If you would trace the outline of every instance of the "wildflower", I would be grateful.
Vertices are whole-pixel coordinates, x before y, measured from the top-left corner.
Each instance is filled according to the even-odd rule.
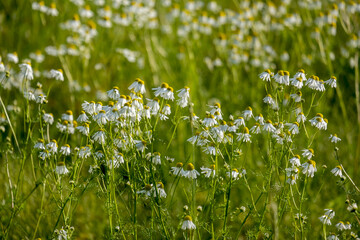
[[[353,202],[355,203],[349,204],[349,206],[347,208],[348,211],[351,212],[356,212],[358,208],[357,203]]]
[[[70,122],[74,121],[73,120],[73,114],[71,110],[67,110],[65,114],[62,114],[62,120]]]
[[[297,78],[292,79],[291,84],[297,88],[300,89],[303,87],[303,82],[302,82],[303,80],[299,77]]]
[[[302,154],[303,157],[308,159],[309,161],[314,155],[314,150],[312,149],[304,149]]]
[[[235,121],[234,119],[234,123],[237,127],[244,126],[245,128],[245,122],[243,117],[238,117]]]
[[[260,74],[259,73],[259,78],[264,81],[268,81],[267,82],[271,80],[271,77],[275,74],[273,73],[268,69],[265,70],[265,71]]]
[[[165,104],[165,105],[162,110],[162,113],[165,115],[170,115],[171,113],[171,108],[169,104]]]
[[[173,173],[173,174],[177,176],[178,175],[184,176],[182,175],[184,175],[183,164],[184,163],[178,162],[176,165],[176,167],[172,167],[171,170]]]
[[[215,119],[214,115],[213,115],[209,113],[209,115],[208,113],[203,121],[203,124],[207,127],[211,127],[215,125],[217,123]]]
[[[19,60],[18,56],[16,52],[12,53],[8,53],[7,55],[7,59],[10,61],[8,62],[12,62],[16,64],[17,64]]]
[[[301,165],[303,169],[302,173],[309,177],[313,177],[315,172],[317,171],[316,166],[316,162],[312,160],[308,160],[308,161],[304,163]]]
[[[177,102],[178,105],[182,108],[186,107],[188,104],[188,102],[190,98],[190,88],[186,86],[184,88],[177,91],[178,93],[178,97],[180,98]]]
[[[160,166],[161,162],[161,154],[158,152],[154,152],[152,157],[151,158],[153,164],[159,164]]]
[[[328,80],[324,82],[330,86],[330,87],[335,88],[336,88],[337,84],[337,80],[335,76],[333,76]]]
[[[147,99],[148,101],[147,105],[149,106],[151,110],[151,114],[154,115],[156,115],[160,109],[160,100],[157,98],[155,98],[151,100],[149,99]]]
[[[45,141],[42,139],[38,139],[37,143],[34,145],[34,148],[40,150],[45,150],[45,144],[44,146]]]
[[[336,144],[337,143],[341,141],[341,140],[338,136],[337,138],[337,134],[330,134],[329,140],[330,138],[331,142]]]
[[[332,233],[330,233],[330,234],[327,238],[327,240],[339,240],[338,236],[336,234]]]
[[[89,102],[85,101],[81,106],[82,106],[83,110],[87,113],[91,115],[95,115],[93,114],[97,113],[96,104],[94,101]]]
[[[137,191],[138,194],[143,194],[148,197],[149,197],[151,196],[152,184],[146,184],[143,190]]]
[[[263,128],[264,131],[267,132],[275,132],[276,130],[276,128],[272,125],[272,121],[271,120],[267,120],[264,125]]]
[[[293,122],[295,123],[286,123],[285,125],[289,127],[289,132],[290,130],[291,134],[298,134],[299,132],[299,123],[297,122]]]
[[[71,152],[70,146],[67,144],[66,144],[60,148],[60,153],[66,156],[69,156]]]
[[[105,125],[108,121],[109,120],[107,116],[105,111],[104,110],[100,110],[98,114],[97,114],[93,117],[96,122],[100,125]]]
[[[253,114],[252,109],[253,108],[249,107],[247,109],[243,111],[243,116],[245,120],[249,120],[252,116],[253,118]]]
[[[317,113],[315,117],[309,120],[309,122],[310,122],[312,126],[314,126],[320,130],[326,130],[327,128],[327,123],[328,123],[327,119],[323,118],[323,115],[321,113]]]
[[[335,225],[338,230],[341,231],[346,230],[347,229],[344,223],[345,222],[340,221]]]
[[[274,77],[275,81],[280,84],[282,84],[289,85],[289,72],[287,71],[280,70]]]
[[[158,182],[156,186],[158,188],[152,187],[153,197],[155,197],[166,198],[167,196],[167,195],[164,189],[164,184],[162,182]]]
[[[255,123],[255,124],[250,130],[251,133],[255,134],[259,134],[261,131],[261,127],[260,123]]]
[[[249,129],[246,127],[244,127],[244,129],[242,133],[237,133],[238,137],[237,136],[237,141],[247,142],[251,142],[251,135],[249,133]]]
[[[47,95],[39,94],[36,98],[36,103],[38,103],[42,104],[47,103],[46,96]]]
[[[48,15],[53,16],[58,16],[59,13],[57,9],[56,10],[56,5],[55,3],[51,3],[50,6],[50,8],[48,8],[47,13]]]
[[[44,113],[43,115],[43,119],[45,123],[52,125],[54,121],[54,118],[52,113]]]
[[[143,151],[147,148],[146,145],[147,144],[146,141],[142,140],[143,141],[138,140],[134,140],[135,144],[135,148],[136,147],[138,151],[143,152],[145,152]]]
[[[275,102],[271,95],[269,94],[263,99],[264,103],[266,103],[270,105],[274,105],[275,103]]]
[[[342,167],[343,166],[339,165],[337,166],[331,170],[331,174],[332,172],[335,176],[339,176],[341,179],[343,176],[342,171]]]
[[[351,224],[351,223],[347,221],[345,225],[345,227],[347,230],[351,230],[352,225]]]
[[[305,71],[303,69],[299,69],[297,73],[294,75],[294,79],[298,78],[299,76],[301,78],[303,82],[307,81],[305,74]]]
[[[64,81],[64,78],[62,69],[54,70],[53,68],[50,72],[50,77],[56,79],[54,80]]]
[[[300,167],[299,166],[301,165],[300,160],[300,156],[299,155],[295,155],[293,158],[289,159],[290,163],[294,166]]]
[[[227,172],[227,175],[228,177],[233,179],[234,180],[240,179],[239,178],[239,174],[241,178],[241,176],[238,170],[239,169],[233,168],[231,172]]]
[[[24,79],[31,80],[33,80],[34,76],[33,74],[33,70],[31,66],[31,63],[29,62],[25,62],[27,63],[20,64],[21,74],[22,75]]]
[[[183,229],[181,230],[192,230],[196,229],[196,227],[194,223],[193,224],[191,216],[188,215],[184,217],[184,220],[181,228]]]
[[[290,97],[294,99],[295,102],[301,102],[302,93],[303,92],[299,91],[295,93],[290,95]]]
[[[98,142],[100,144],[105,144],[106,136],[106,135],[103,129],[101,129],[95,133],[92,137],[94,141]]]
[[[184,171],[183,172],[183,176],[190,179],[196,179],[198,175],[200,175],[198,171],[196,171],[194,165],[192,163],[188,163],[187,166],[186,170]]]
[[[81,123],[84,122],[88,121],[88,118],[85,112],[86,111],[81,111],[81,114],[78,116],[77,121]]]
[[[91,150],[90,146],[85,146],[87,147],[81,147],[79,152],[78,153],[79,158],[84,159],[85,159],[91,156]]]
[[[58,145],[57,146],[57,141],[54,139],[50,141],[51,142],[46,145],[46,149],[51,153],[57,153]]]
[[[41,158],[42,160],[46,160],[45,159],[50,157],[51,155],[51,153],[47,150],[45,148],[45,150],[39,153],[39,158]]]
[[[86,122],[84,123],[82,124],[84,125],[76,127],[76,129],[78,129],[80,133],[84,134],[85,136],[89,136],[90,131],[89,126],[90,125]]]
[[[128,89],[131,90],[136,91],[134,92],[143,94],[146,92],[145,88],[144,81],[139,78],[136,78],[134,83],[131,84]]]
[[[69,173],[69,171],[66,167],[64,162],[58,162],[55,170],[57,174],[62,175]]]
[[[204,167],[199,168],[201,169],[201,173],[205,175],[206,178],[215,177],[215,165],[212,165],[208,168]]]
[[[113,89],[112,89],[108,91],[107,92],[108,97],[114,100],[118,100],[116,99],[120,98],[120,94],[119,89],[117,86],[114,86]]]
[[[303,122],[303,124],[306,120],[306,118],[303,112],[300,112],[297,116],[296,122],[297,121],[299,123]]]

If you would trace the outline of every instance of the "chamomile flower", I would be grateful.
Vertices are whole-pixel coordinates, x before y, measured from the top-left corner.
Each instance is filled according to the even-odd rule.
[[[56,167],[55,172],[60,175],[64,175],[68,173],[69,173],[69,171],[66,167],[64,162],[58,162]]]
[[[298,134],[299,132],[299,124],[298,122],[294,122],[292,123],[286,123],[285,125],[289,127],[289,132],[290,130],[291,134]]]
[[[275,103],[275,102],[271,95],[269,94],[263,99],[264,103],[271,105],[274,105]]]
[[[251,142],[251,135],[249,133],[249,129],[246,127],[245,126],[242,133],[237,133],[238,137],[237,135],[237,141],[247,142]]]
[[[306,118],[303,112],[300,112],[297,116],[296,121],[299,123],[303,122],[303,124],[306,120]]]
[[[297,167],[301,166],[300,160],[300,156],[299,155],[295,155],[293,158],[289,159],[289,160],[292,165],[292,166],[296,166]]]
[[[46,95],[40,94],[37,96],[36,97],[36,103],[42,104],[47,103]]]
[[[341,231],[346,230],[347,229],[344,223],[345,222],[340,221],[335,225],[338,230]]]
[[[264,81],[268,81],[267,82],[271,80],[271,77],[275,74],[273,73],[268,69],[265,70],[260,75],[259,73],[259,78]]]
[[[184,217],[184,221],[183,221],[181,229],[184,230],[192,230],[196,229],[196,225],[192,222],[192,220],[191,216],[188,215]]]
[[[55,70],[53,69],[51,70],[50,71],[50,77],[55,79],[56,80],[60,81],[64,81],[64,78],[62,69]]]
[[[177,176],[178,175],[182,176],[184,175],[183,164],[184,163],[178,162],[175,167],[172,167],[171,170],[173,174]]]
[[[157,98],[153,98],[155,99],[150,100],[152,99],[146,99],[148,100],[147,104],[150,108],[151,109],[151,113],[152,115],[156,115],[160,109],[160,100]]]
[[[211,165],[209,168],[203,167],[199,168],[201,169],[201,174],[204,174],[206,178],[215,177],[215,165]]]
[[[47,150],[46,149],[41,152],[39,152],[39,158],[43,160],[44,160],[51,157],[51,153]]]
[[[143,141],[138,140],[134,140],[135,146],[136,147],[138,151],[143,152],[145,152],[143,151],[147,148],[146,145],[147,144],[146,141],[142,140]]]
[[[61,120],[62,119],[64,121],[72,122],[73,120],[73,114],[71,110],[67,110],[66,113],[62,114]]]
[[[91,147],[89,146],[84,146],[86,147],[81,147],[79,152],[78,153],[79,158],[81,159],[85,159],[91,156]]]
[[[257,121],[260,125],[264,125],[265,121],[263,115],[260,113],[258,116],[254,117],[255,121]]]
[[[327,119],[323,118],[323,115],[321,113],[317,113],[315,117],[309,120],[309,122],[310,122],[312,126],[314,126],[320,130],[325,130],[327,129],[327,125],[328,123]]]
[[[263,131],[268,132],[272,132],[273,134],[276,130],[276,129],[273,125],[271,120],[267,120],[264,124],[263,127]]]
[[[336,88],[337,84],[337,80],[335,76],[332,76],[330,79],[324,82],[326,84],[333,88]]]
[[[121,97],[120,96],[119,88],[116,86],[114,86],[111,90],[107,91],[107,93],[108,97],[114,100],[116,100]]]
[[[34,145],[34,148],[40,150],[45,150],[45,141],[42,139],[38,139],[37,143]]]
[[[292,85],[297,88],[300,89],[303,87],[303,82],[302,78],[298,77],[297,78],[293,78],[291,82],[291,86]]]
[[[167,195],[164,188],[164,184],[162,182],[158,182],[155,189],[154,185],[152,188],[152,193],[153,197],[166,198],[167,196]]]
[[[44,112],[43,117],[44,122],[50,125],[52,125],[54,121],[54,118],[52,113],[45,113]]]
[[[106,134],[104,130],[105,129],[101,129],[95,133],[92,137],[92,139],[96,142],[100,144],[105,144],[106,138]]]
[[[136,78],[134,83],[131,84],[128,89],[131,90],[136,91],[134,92],[143,94],[146,92],[145,87],[144,81],[139,78]]]
[[[186,107],[188,104],[190,97],[190,88],[186,86],[184,88],[177,91],[178,92],[178,96],[179,98],[177,102],[178,105],[182,108]]]
[[[198,175],[200,175],[198,171],[196,171],[194,165],[192,163],[188,163],[186,168],[187,169],[183,171],[183,176],[190,179],[196,179]]]
[[[261,131],[261,127],[260,123],[255,123],[255,124],[251,129],[250,127],[250,132],[254,134],[259,134]]]
[[[66,156],[69,156],[71,153],[70,145],[68,144],[66,144],[60,148],[60,153]]]
[[[93,117],[96,122],[100,125],[105,125],[109,120],[109,118],[107,116],[105,111],[104,110],[100,110],[98,114],[97,114]]]
[[[86,111],[81,111],[81,114],[78,116],[77,121],[77,122],[81,123],[86,122],[88,121],[88,117],[85,112]]]
[[[207,114],[203,121],[203,124],[207,127],[211,127],[215,125],[216,125],[217,122],[216,121],[214,115],[213,115],[209,113],[210,114]]]
[[[297,91],[296,93],[290,95],[290,97],[294,99],[295,102],[301,102],[302,98],[302,92],[301,91]]]
[[[337,143],[341,141],[341,140],[338,136],[337,138],[337,134],[330,134],[329,140],[330,138],[331,142],[336,144]]]
[[[20,61],[19,60],[18,56],[16,52],[12,53],[8,53],[7,55],[7,58],[9,62],[12,62],[16,64]]]
[[[331,174],[332,172],[335,176],[339,176],[341,178],[343,177],[342,170],[343,170],[341,165],[339,165],[337,166],[331,170]]]
[[[316,162],[312,160],[308,160],[308,161],[302,164],[301,166],[303,169],[302,173],[309,177],[313,177],[315,172],[317,171],[316,166]]]
[[[332,233],[331,232],[327,238],[327,240],[339,240],[338,236],[336,234]]]
[[[24,79],[31,80],[33,80],[34,79],[33,70],[31,66],[31,63],[29,62],[27,62],[19,65],[21,70],[20,74],[22,75]]]
[[[245,121],[243,117],[238,117],[238,118],[234,120],[234,124],[238,127],[243,126],[245,127]]]
[[[242,113],[245,120],[248,120],[253,117],[253,114],[252,109],[253,108],[249,107],[247,109],[242,112],[244,113]]]
[[[90,131],[89,126],[90,125],[86,122],[84,123],[80,126],[76,127],[77,130],[80,130],[78,131],[86,136],[89,136]]]
[[[303,157],[308,159],[309,161],[314,155],[314,150],[312,149],[305,149],[301,151],[303,152],[302,155]]]
[[[161,165],[161,154],[159,152],[155,152],[154,152],[152,157],[151,155],[151,160],[153,164],[157,165]]]
[[[226,173],[228,177],[233,179],[234,180],[238,180],[241,176],[238,170],[239,169],[234,168],[231,172],[228,172]]]
[[[46,149],[51,153],[57,153],[58,148],[57,141],[55,139],[51,140],[47,145],[46,143]]]

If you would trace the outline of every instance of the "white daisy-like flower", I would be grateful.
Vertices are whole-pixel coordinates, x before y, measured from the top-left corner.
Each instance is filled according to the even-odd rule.
[[[260,113],[258,116],[254,117],[255,121],[259,122],[260,125],[263,125],[265,122],[263,115]]]
[[[46,95],[40,94],[37,96],[36,97],[36,103],[42,104],[47,103]]]
[[[234,120],[234,124],[238,127],[243,126],[245,127],[245,121],[243,117],[238,117],[238,118]]]
[[[79,152],[78,153],[79,158],[81,159],[85,159],[91,156],[91,147],[89,146],[84,146],[86,147],[81,147]]]
[[[73,114],[71,110],[67,110],[66,113],[62,114],[61,120],[62,119],[64,121],[72,122],[73,120]]]
[[[50,125],[52,125],[54,121],[54,118],[52,113],[45,113],[44,112],[43,117],[44,122]]]
[[[307,81],[305,74],[305,71],[303,69],[299,69],[297,73],[294,75],[294,79],[298,78],[298,77],[302,79],[303,82]]]
[[[264,124],[263,129],[263,131],[268,132],[272,132],[273,134],[276,130],[276,129],[273,125],[271,120],[267,120]]]
[[[105,111],[104,110],[100,110],[98,114],[97,114],[93,117],[96,122],[100,125],[105,125],[109,120],[107,116]]]
[[[326,215],[322,215],[320,218],[319,216],[319,219],[324,225],[331,225],[331,220],[328,215],[324,214]]]
[[[46,144],[46,149],[51,153],[57,153],[58,148],[57,141],[54,139],[49,142],[51,143]]]
[[[251,135],[249,133],[249,129],[246,127],[245,126],[242,133],[237,133],[238,137],[237,136],[237,141],[247,142],[251,142]]]
[[[161,165],[161,154],[159,152],[155,152],[154,152],[152,157],[151,155],[151,160],[153,164],[157,165]]]
[[[242,112],[244,113],[242,113],[245,120],[248,120],[253,117],[253,114],[252,109],[253,108],[249,107],[247,109]]]
[[[336,234],[332,233],[330,233],[330,234],[327,238],[327,240],[339,240],[338,236]]]
[[[271,95],[269,94],[263,99],[264,103],[271,105],[274,105],[275,103],[275,102]]]
[[[341,179],[343,176],[342,171],[342,167],[343,166],[339,165],[337,166],[331,170],[331,174],[332,172],[335,176],[339,176]]]
[[[176,167],[172,167],[171,170],[173,174],[177,176],[178,175],[182,176],[184,175],[183,164],[184,163],[178,162],[176,165]]]
[[[66,167],[64,162],[58,162],[55,170],[57,174],[61,175],[65,175],[65,174],[69,173],[69,171]]]
[[[134,140],[135,146],[136,147],[138,151],[143,152],[144,152],[147,147],[146,146],[147,142],[146,144],[146,141],[142,140],[143,141],[139,140]]]
[[[150,100],[152,99],[146,99],[148,100],[147,104],[150,108],[151,109],[151,113],[152,115],[156,115],[160,109],[160,100],[157,98],[153,98],[155,99]]]
[[[100,144],[105,144],[106,139],[106,135],[104,130],[102,129],[101,129],[95,133],[92,137],[93,140]]]
[[[259,78],[264,81],[268,81],[267,82],[271,80],[271,77],[275,74],[273,73],[268,69],[265,70],[260,75],[259,73]]]
[[[336,135],[338,134],[331,134],[329,138],[331,141],[331,142],[336,144],[337,143],[341,141],[341,139]]]
[[[60,153],[66,156],[69,156],[71,152],[70,145],[68,144],[66,144],[60,148]]]
[[[77,130],[80,130],[78,131],[86,136],[89,136],[90,131],[89,126],[90,125],[86,122],[84,123],[80,126],[76,127]]]
[[[119,91],[119,88],[116,86],[114,86],[111,90],[107,91],[107,93],[108,97],[114,100],[116,100],[121,97],[119,96],[121,95]]]
[[[337,80],[335,76],[332,76],[329,80],[325,81],[325,84],[329,85],[330,87],[335,88],[337,87]]]
[[[23,78],[28,80],[32,80],[34,79],[33,70],[31,66],[31,63],[29,62],[25,62],[27,63],[20,64],[19,66],[21,70],[21,73],[20,73],[23,77]]]
[[[309,161],[314,155],[314,150],[312,149],[303,149],[302,152],[303,152],[302,155],[303,157],[308,159]]]
[[[51,71],[50,69],[50,77],[56,79],[54,80],[64,81],[63,70],[61,69],[56,70],[52,69]]]
[[[133,90],[134,91],[137,93],[139,93],[144,94],[146,91],[144,81],[139,78],[136,78],[134,83],[131,84],[128,88],[129,90]]]
[[[344,222],[340,221],[335,225],[338,230],[340,231],[347,230],[346,225],[345,226]]]
[[[199,168],[201,169],[201,174],[204,174],[206,178],[215,177],[215,165],[211,165],[209,168],[203,167]]]
[[[190,88],[186,86],[184,88],[177,91],[178,92],[178,96],[180,99],[178,101],[178,105],[181,107],[186,107],[188,102],[190,98]]]
[[[37,143],[34,145],[34,148],[40,150],[45,150],[45,143],[44,145],[45,141],[42,139],[38,139]]]
[[[290,95],[291,98],[294,99],[295,102],[301,102],[302,98],[302,93],[303,92],[299,91],[295,93]]]
[[[91,115],[93,115],[98,112],[97,111],[96,103],[93,101],[90,102],[84,101],[84,103],[82,103],[82,107],[85,112]]]
[[[192,230],[196,229],[196,225],[192,222],[192,220],[191,216],[188,215],[184,217],[184,220],[181,228],[183,229],[181,230]]]
[[[203,121],[203,124],[207,127],[211,127],[217,124],[216,120],[214,116],[215,115],[209,114],[207,114]]]
[[[285,125],[289,127],[289,132],[290,130],[291,134],[298,134],[299,132],[299,124],[298,122],[294,122],[292,123],[286,123]]]
[[[306,120],[306,118],[303,112],[300,112],[297,116],[296,121],[299,123],[303,122],[303,124]]]
[[[294,166],[300,167],[299,166],[301,165],[300,160],[300,156],[299,155],[295,155],[293,158],[289,159],[290,163]]]
[[[250,132],[254,134],[259,134],[261,131],[261,127],[260,123],[255,123],[255,124],[251,129],[250,127]]]
[[[313,177],[315,172],[317,171],[316,166],[316,162],[312,160],[308,160],[308,161],[304,163],[301,165],[303,169],[302,173],[309,177]]]
[[[16,64],[20,61],[19,60],[18,56],[16,52],[12,53],[8,53],[7,55],[7,58],[9,62],[12,62]]]
[[[188,163],[186,169],[186,171],[185,169],[182,176],[183,176],[190,179],[195,179],[200,175],[198,171],[196,171],[194,165],[192,163]]]
[[[154,185],[151,190],[152,191],[152,195],[153,197],[166,198],[167,196],[167,195],[164,188],[164,184],[162,182],[158,182],[156,186],[156,189]]]
[[[239,169],[234,168],[231,172],[228,172],[226,173],[228,177],[233,179],[234,180],[238,180],[241,176],[238,170]]]
[[[297,78],[293,78],[291,82],[291,86],[292,85],[297,88],[300,89],[303,87],[303,80],[299,77]]]
[[[323,116],[321,113],[317,113],[315,117],[309,120],[309,122],[310,122],[312,126],[314,126],[320,130],[326,130],[327,128],[328,121],[325,117],[324,119]]]
[[[41,152],[39,152],[39,159],[40,157],[43,161],[44,160],[51,157],[51,153],[47,150],[46,149]]]

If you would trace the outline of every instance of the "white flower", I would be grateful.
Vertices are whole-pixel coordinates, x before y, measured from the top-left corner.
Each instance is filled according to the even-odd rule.
[[[226,173],[228,177],[233,179],[234,180],[240,179],[239,178],[239,174],[241,178],[241,176],[238,170],[239,169],[234,168],[231,172],[228,172]]]
[[[331,233],[327,238],[327,240],[339,240],[338,236],[333,233]]]
[[[316,166],[316,162],[312,160],[308,160],[308,161],[304,163],[301,165],[303,169],[302,173],[309,177],[313,177],[315,172],[317,171]]]
[[[264,125],[263,128],[264,131],[266,132],[270,132],[274,133],[276,130],[276,128],[272,125],[272,121],[271,120],[267,120]]]
[[[196,171],[194,165],[192,163],[188,163],[187,166],[187,170],[184,171],[182,176],[183,176],[190,179],[196,179],[199,174],[200,176],[199,172]]]
[[[299,89],[301,89],[303,86],[303,80],[299,77],[297,78],[293,78],[291,82],[292,85]]]
[[[78,131],[86,136],[88,136],[90,132],[89,125],[89,124],[85,122],[85,123],[82,124],[84,125],[76,127],[77,130],[80,130]]]
[[[171,108],[169,104],[165,104],[165,105],[162,110],[162,113],[165,115],[170,115],[171,113]]]
[[[294,75],[294,79],[298,78],[298,77],[302,79],[303,82],[307,81],[305,74],[305,71],[303,69],[299,69],[297,73]]]
[[[245,120],[249,120],[252,116],[253,118],[253,114],[252,109],[253,108],[249,107],[247,109],[242,112],[244,113],[242,113]]]
[[[341,141],[341,140],[338,136],[337,138],[337,134],[331,134],[329,138],[331,141],[332,142],[336,144],[337,143]]]
[[[155,99],[150,100],[152,99],[147,99],[148,101],[147,105],[149,106],[151,110],[151,114],[154,115],[156,115],[160,109],[160,103],[159,105],[160,100],[157,98],[153,98]]]
[[[54,118],[52,113],[44,113],[43,118],[44,122],[48,124],[52,125],[54,121]]]
[[[67,144],[66,144],[60,148],[60,153],[66,156],[69,156],[71,152],[70,146]]]
[[[22,75],[24,79],[31,80],[33,80],[34,76],[33,74],[33,70],[31,66],[31,63],[29,62],[25,63],[19,65],[21,70],[21,75]]]
[[[51,153],[47,150],[45,148],[45,150],[39,153],[39,158],[41,158],[42,160],[46,160],[45,159],[50,157],[51,155]]]
[[[36,103],[38,103],[42,104],[47,103],[46,96],[47,95],[39,94],[36,98]]]
[[[158,152],[154,152],[152,157],[151,158],[152,163],[156,165],[161,165],[161,154]]]
[[[261,131],[261,127],[260,123],[255,123],[255,124],[250,130],[251,133],[255,134],[259,134]]]
[[[320,130],[325,130],[327,129],[327,125],[328,123],[327,119],[323,118],[323,115],[321,113],[317,113],[315,117],[309,120],[309,122],[310,122],[312,126],[314,126]]]
[[[210,168],[203,167],[199,168],[201,169],[201,174],[204,174],[206,178],[215,177],[215,165],[211,165]]]
[[[134,92],[143,94],[146,92],[145,88],[144,81],[139,78],[136,78],[135,82],[130,85],[128,89],[131,90],[136,91]]]
[[[234,120],[234,124],[238,127],[243,126],[245,127],[245,122],[243,117],[238,117],[238,118]]]
[[[342,170],[342,166],[339,165],[337,166],[331,170],[331,174],[332,172],[335,176],[339,176],[341,178],[343,177]]]
[[[188,216],[185,216],[181,229],[182,227],[182,230],[192,230],[196,229],[196,227],[194,223],[193,224],[191,216],[187,215]]]
[[[106,136],[106,135],[103,129],[101,129],[95,133],[92,137],[94,141],[98,142],[100,144],[105,144]]]
[[[69,173],[69,171],[66,167],[64,162],[58,162],[58,163],[55,170],[57,174],[62,175]]]
[[[293,122],[295,123],[286,123],[285,125],[289,127],[289,132],[290,130],[291,134],[298,134],[299,132],[299,123],[297,122]]]
[[[79,152],[78,153],[79,158],[84,159],[85,157],[85,159],[91,156],[91,148],[88,146],[84,147],[81,147]]]
[[[289,160],[292,165],[295,166],[299,167],[301,165],[300,160],[300,156],[299,155],[295,155],[294,157]]]
[[[81,122],[80,123],[88,121],[88,118],[85,112],[86,111],[81,111],[81,114],[78,116],[77,121],[77,122]]]
[[[180,98],[177,102],[178,105],[182,108],[186,107],[188,104],[188,102],[190,98],[190,88],[186,86],[184,88],[177,91],[178,93],[178,97]]]
[[[269,94],[263,99],[264,103],[266,103],[270,105],[274,105],[275,103],[275,102],[271,95]]]
[[[173,173],[173,174],[177,176],[178,175],[182,176],[184,175],[183,164],[184,163],[178,162],[176,165],[176,167],[172,167],[171,170]]]
[[[295,93],[290,95],[290,97],[294,99],[295,102],[301,102],[302,97],[302,93],[303,92],[299,91]]]
[[[325,225],[331,225],[331,220],[328,215],[321,215],[323,216],[319,217],[319,220]]]
[[[104,110],[100,110],[98,114],[93,117],[96,122],[100,125],[105,125],[108,121],[109,120],[107,116],[105,111]]]
[[[265,70],[265,71],[260,74],[259,73],[259,78],[264,81],[270,81],[272,76],[273,76],[273,73],[268,69]]]
[[[45,147],[44,142],[46,142],[42,139],[38,139],[37,143],[33,146],[35,147],[33,148],[41,150],[45,150]]]
[[[114,100],[118,100],[116,99],[120,98],[120,94],[119,89],[117,86],[114,86],[113,89],[112,89],[108,91],[107,92],[108,97]]]
[[[210,114],[207,114],[203,121],[203,124],[207,127],[212,127],[212,126],[216,125],[217,122],[216,121],[214,115]]]
[[[243,133],[237,133],[238,137],[237,136],[237,141],[247,142],[251,142],[251,135],[249,133],[249,129],[246,127],[244,127]]]
[[[15,52],[13,53],[9,53],[8,52],[7,57],[9,61],[9,62],[13,62],[13,63],[17,64],[19,60],[18,57],[17,53]]]
[[[64,81],[64,78],[62,69],[54,70],[53,68],[50,72],[50,77],[56,79],[54,80]]]
[[[308,159],[309,161],[314,155],[314,150],[312,149],[304,149],[302,154],[303,157]]]
[[[146,141],[134,140],[135,145],[138,151],[142,152],[147,148],[146,145]]]
[[[344,223],[344,222],[341,221],[339,222],[335,225],[338,230],[341,231],[346,230],[347,229]]]
[[[337,84],[337,80],[335,76],[332,76],[329,80],[325,81],[325,84],[327,84],[333,88],[336,88]]]
[[[51,153],[57,153],[58,148],[57,141],[54,139],[50,141],[51,142],[46,145],[46,149]]]
[[[303,112],[300,112],[297,116],[296,122],[297,121],[299,123],[307,121],[306,120],[306,118]]]

